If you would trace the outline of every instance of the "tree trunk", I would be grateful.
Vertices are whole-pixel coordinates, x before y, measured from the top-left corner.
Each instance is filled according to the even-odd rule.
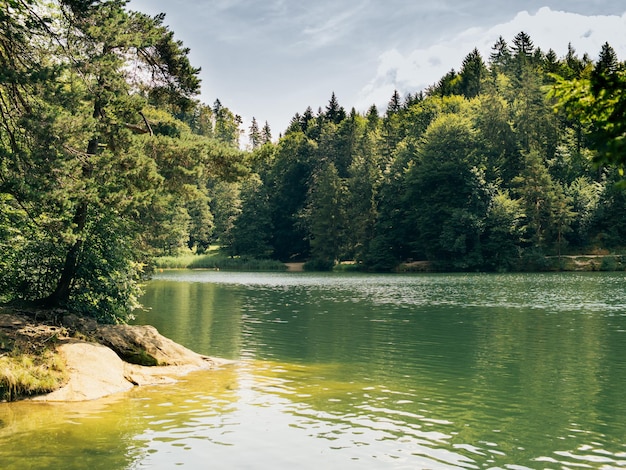
[[[41,300],[41,304],[47,307],[65,307],[69,299],[72,285],[77,274],[79,256],[84,242],[84,230],[86,226],[88,209],[88,202],[84,200],[77,205],[72,222],[74,226],[74,230],[77,235],[77,239],[69,249],[66,255],[62,271],[54,291],[47,297]],[[87,155],[95,155],[98,149],[98,138],[94,138],[89,141],[87,151]],[[92,175],[91,165],[87,162],[83,164],[82,173],[84,178],[88,178]]]

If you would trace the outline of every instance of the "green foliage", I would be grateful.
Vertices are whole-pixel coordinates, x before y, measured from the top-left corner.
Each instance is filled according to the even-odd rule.
[[[313,259],[319,260],[320,264],[333,266],[338,259],[345,242],[346,211],[344,206],[346,190],[344,181],[340,178],[335,165],[331,162],[324,167],[316,174],[307,199],[307,206],[303,213],[304,222],[307,226],[310,237],[311,255]]]
[[[624,166],[624,113],[626,74],[607,43],[595,65],[570,49],[563,59],[536,49],[527,33],[517,34],[510,45],[500,37],[487,64],[475,49],[466,56],[458,73],[452,70],[426,91],[402,96],[395,90],[383,115],[373,106],[364,115],[343,109],[334,93],[326,107],[297,113],[283,136],[274,144],[268,124],[261,129],[255,118],[250,129],[250,153],[239,151],[241,118],[217,100],[210,107],[193,99],[199,88],[198,71],[188,62],[188,51],[163,24],[163,16],[152,17],[128,10],[124,1],[81,2],[65,0],[48,4],[36,1],[0,3],[0,300],[32,300],[48,305],[61,305],[108,322],[124,321],[137,304],[140,283],[153,255],[203,254],[218,242],[227,255],[161,260],[156,265],[226,269],[285,269],[280,261],[308,260],[307,268],[330,269],[338,260],[354,260],[359,269],[391,270],[403,262],[455,270],[549,269],[545,256],[592,249],[624,247],[626,196],[615,185]]]
[[[192,98],[199,90],[198,70],[189,64],[188,51],[163,24],[163,14],[154,17],[127,10],[125,1],[79,2],[65,0],[47,3],[35,1],[0,3],[0,121],[0,264],[0,298],[32,300],[46,306],[63,306],[108,322],[124,321],[135,306],[145,263],[150,252],[172,252],[187,244],[200,251],[208,245],[212,224],[206,182],[209,177],[232,179],[246,172],[241,151],[205,137],[215,131],[226,144],[231,144],[238,132],[229,126],[238,121],[223,110],[214,116]],[[186,118],[188,125],[173,116]]]
[[[232,230],[233,243],[226,248],[235,256],[248,256],[261,259],[269,258],[273,251],[271,246],[272,226],[270,199],[267,189],[258,176],[253,176],[242,183],[241,192],[242,203],[241,212],[235,220]]]
[[[430,261],[438,261],[449,267],[460,269],[472,269],[482,265],[482,256],[480,252],[480,240],[489,204],[490,189],[481,170],[482,162],[475,145],[476,133],[469,120],[452,113],[438,117],[428,128],[418,149],[418,159],[410,166],[406,175],[407,187],[405,203],[408,207],[407,220],[415,237],[412,242],[416,253],[423,252]]]
[[[158,269],[204,269],[234,271],[283,271],[287,269],[284,263],[274,260],[262,259],[258,259],[246,256],[236,257],[231,257],[218,254],[211,254],[207,255],[189,255],[160,257],[155,259],[155,264]]]
[[[458,72],[452,70],[424,93],[409,94],[404,101],[395,90],[382,116],[374,106],[364,115],[344,112],[334,93],[327,106],[314,114],[311,107],[295,116],[282,139],[253,154],[253,169],[259,174],[253,190],[240,193],[242,212],[236,216],[229,246],[239,247],[231,253],[244,253],[244,248],[284,260],[308,260],[308,268],[328,269],[339,260],[354,260],[359,269],[391,270],[403,262],[437,269],[506,271],[520,269],[551,269],[545,256],[623,244],[624,232],[618,211],[623,210],[623,197],[611,187],[615,175],[592,167],[591,160],[608,162],[619,148],[624,119],[620,119],[623,68],[608,45],[604,46],[598,64],[577,57],[571,46],[563,59],[535,47],[529,35],[521,31],[509,44],[502,38],[497,41],[487,64],[475,49],[467,55]]]
[[[554,74],[555,85],[549,90],[551,95],[558,99],[558,106],[566,111],[569,117],[582,125],[593,148],[597,153],[594,160],[597,165],[613,165],[619,168],[622,176],[626,160],[626,70],[623,65],[618,63],[614,50],[606,43],[602,49],[599,60],[593,67],[590,63],[582,72],[580,76],[570,79]]]

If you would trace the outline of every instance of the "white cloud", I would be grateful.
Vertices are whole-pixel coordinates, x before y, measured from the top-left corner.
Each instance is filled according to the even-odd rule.
[[[566,54],[570,42],[580,56],[587,52],[592,59],[596,58],[602,45],[607,41],[614,48],[620,60],[626,60],[626,12],[621,16],[589,16],[552,10],[544,6],[533,15],[525,11],[518,13],[511,21],[488,28],[471,28],[463,31],[449,40],[405,53],[392,49],[381,54],[376,75],[360,92],[355,106],[363,111],[373,104],[384,107],[396,88],[403,94],[417,92],[436,82],[452,68],[458,70],[465,56],[476,46],[487,62],[493,45],[500,35],[510,44],[515,35],[521,31],[528,33],[536,46],[547,52],[551,47],[560,58]]]

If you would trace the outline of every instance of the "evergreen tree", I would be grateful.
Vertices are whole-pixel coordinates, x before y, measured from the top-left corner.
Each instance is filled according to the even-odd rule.
[[[377,127],[380,122],[380,118],[378,110],[376,106],[372,105],[368,110],[366,116],[368,123],[369,127],[373,129]]]
[[[153,17],[127,10],[125,1],[116,0],[93,2],[63,1],[48,3],[34,1],[0,3],[0,116],[0,220],[11,220],[11,230],[0,227],[0,234],[11,238],[0,240],[0,259],[10,260],[0,274],[0,296],[6,299],[30,300],[46,306],[61,306],[111,322],[124,321],[136,302],[142,270],[148,255],[158,249],[165,251],[190,243],[205,243],[205,237],[194,223],[210,221],[203,178],[241,171],[241,153],[227,150],[196,134],[209,133],[206,120],[191,120],[198,105],[194,98],[199,90],[198,70],[190,65],[187,50],[163,24],[164,15]],[[189,126],[173,117],[175,113],[190,122]],[[190,125],[196,121],[196,131],[207,128],[192,135]]]
[[[549,49],[548,53],[545,56],[543,63],[543,69],[548,75],[558,73],[561,71],[562,67],[561,63],[559,61],[555,51],[553,49]]]
[[[591,73],[591,78],[592,92],[597,95],[603,92],[603,90],[610,89],[615,86],[618,71],[620,70],[620,65],[618,61],[617,56],[613,48],[607,43],[603,44],[599,57]]]
[[[330,269],[338,259],[343,247],[345,236],[345,186],[333,163],[329,161],[314,178],[307,200],[307,207],[304,215],[310,236],[311,255],[316,268]]]
[[[285,135],[280,141],[277,146],[272,166],[263,181],[268,188],[270,202],[271,222],[273,229],[271,244],[273,248],[273,258],[284,261],[295,259],[306,259],[310,253],[306,227],[301,222],[300,216],[305,205],[310,180],[315,167],[315,159],[317,144],[300,132],[294,132]]]
[[[430,125],[418,150],[418,159],[414,165],[410,166],[406,176],[407,189],[404,198],[404,204],[409,205],[407,221],[415,234],[412,243],[416,254],[422,250],[428,259],[440,263],[449,268],[466,269],[479,267],[483,263],[480,242],[490,201],[490,189],[480,169],[482,157],[476,152],[475,131],[468,120],[455,115],[442,115]]]
[[[310,123],[312,123],[314,119],[314,116],[312,108],[309,105],[301,117],[301,125],[302,131],[306,133],[309,128]]]
[[[196,103],[191,112],[185,115],[183,121],[187,123],[192,131],[196,134],[210,138],[213,137],[213,125],[214,119],[212,107],[202,103]]]
[[[388,117],[389,116],[393,114],[398,113],[401,109],[402,105],[400,95],[398,91],[399,90],[394,90],[394,92],[388,104],[386,113]]]
[[[257,148],[261,145],[262,141],[262,137],[255,116],[252,119],[251,125],[249,129],[249,140],[251,147],[253,150]]]
[[[489,59],[492,72],[501,73],[507,70],[510,64],[511,58],[511,51],[507,43],[501,35],[496,42],[492,47],[492,52]]]
[[[563,108],[571,119],[578,121],[586,133],[593,149],[597,151],[595,162],[600,165],[613,165],[618,167],[622,175],[626,164],[626,112],[626,71],[617,64],[613,49],[606,43],[602,49],[599,61],[588,76],[583,75],[579,78],[568,79],[561,77],[556,77],[556,82],[550,95],[558,99],[558,108]]]
[[[269,258],[272,254],[271,238],[273,228],[271,218],[270,198],[266,188],[258,175],[254,175],[242,182],[241,191],[241,213],[235,218],[232,230],[233,245],[228,248],[232,255],[241,256],[249,256],[262,259]]]
[[[576,78],[580,76],[585,67],[584,62],[577,56],[576,52],[571,43],[568,43],[568,50],[565,57],[566,73],[563,75],[567,78]]]
[[[481,93],[482,83],[487,73],[487,69],[478,50],[475,48],[471,53],[467,55],[463,61],[462,67],[460,73],[459,72],[460,79],[458,87],[461,94],[467,98],[472,98]]]
[[[518,185],[518,191],[525,209],[525,221],[524,228],[528,242],[532,248],[543,251],[548,250],[553,246],[557,247],[559,254],[564,242],[563,236],[568,231],[575,214],[572,209],[571,200],[567,198],[561,185],[553,180],[536,150],[526,154],[526,165],[522,172],[513,182]]]
[[[0,47],[4,73],[0,86],[4,104],[13,103],[2,111],[5,124],[1,139],[2,192],[28,211],[21,233],[27,236],[19,249],[24,257],[35,251],[48,253],[40,259],[43,266],[22,268],[19,276],[26,279],[38,278],[42,268],[47,274],[34,289],[24,289],[14,282],[9,296],[40,300],[45,305],[71,307],[78,311],[89,312],[111,321],[122,319],[135,302],[140,240],[140,232],[133,217],[147,203],[160,181],[154,161],[142,152],[133,134],[151,135],[151,127],[142,116],[146,103],[134,90],[142,90],[151,102],[181,111],[189,110],[199,86],[198,71],[189,64],[186,51],[163,24],[163,15],[152,17],[124,9],[125,1],[61,2],[44,7],[40,2],[12,2],[2,6],[4,17],[9,18],[12,41],[3,41]],[[35,34],[21,37],[21,46],[15,42],[21,31],[19,25],[27,25]],[[38,15],[46,8],[54,25],[50,26]],[[141,73],[127,74],[129,68],[139,69]],[[19,48],[28,48],[15,55]],[[43,226],[38,220],[48,220]]]
[[[243,121],[239,115],[233,114],[231,110],[223,106],[219,99],[216,99],[213,106],[213,112],[215,121],[214,130],[214,135],[217,140],[234,148],[238,148],[240,135],[241,132],[240,127]]]
[[[528,34],[522,31],[514,37],[512,49],[513,55],[516,60],[520,60],[529,61],[533,57],[534,47],[533,42]]]
[[[261,134],[261,140],[262,144],[264,144],[271,143],[272,139],[271,129],[268,122],[266,120],[265,123],[262,129]]]
[[[234,231],[235,222],[238,218],[241,212],[242,201],[240,193],[241,187],[239,183],[218,180],[214,180],[210,186],[209,192],[212,202],[212,207],[214,226],[213,236],[212,241],[219,244],[232,252],[235,238]]]
[[[374,232],[377,214],[377,198],[379,186],[382,179],[382,171],[377,161],[378,153],[377,135],[376,130],[366,127],[360,135],[356,151],[348,171],[346,203],[346,244],[347,254],[358,262],[364,262],[370,250],[370,245],[374,236]]]
[[[204,253],[209,247],[214,228],[213,215],[210,210],[209,197],[202,192],[199,196],[190,201],[186,205],[186,210],[189,216],[189,224],[187,244],[189,248],[199,254]]]
[[[434,85],[428,88],[427,93],[430,96],[437,96],[442,98],[448,96],[455,94],[457,92],[459,80],[459,76],[453,68],[445,75]]]
[[[485,223],[485,230],[481,240],[481,244],[484,261],[484,269],[492,271],[505,271],[519,269],[520,243],[522,236],[522,230],[523,208],[520,200],[511,198],[509,192],[505,190],[498,190],[491,200]]]
[[[338,124],[343,121],[346,117],[346,113],[343,107],[339,105],[338,101],[334,92],[333,91],[330,101],[326,107],[326,111],[324,115],[327,120],[335,124]]]

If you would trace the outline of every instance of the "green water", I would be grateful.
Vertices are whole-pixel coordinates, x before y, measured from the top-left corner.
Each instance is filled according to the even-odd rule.
[[[474,275],[442,275],[264,274],[182,271],[164,273],[149,284],[143,302],[152,309],[137,316],[137,323],[152,323],[165,335],[201,353],[235,359],[234,363],[220,370],[193,373],[174,385],[141,388],[102,400],[79,404],[49,405],[22,403],[0,405],[0,468],[127,469],[156,468],[292,469],[547,468],[626,468],[626,277],[623,273]]]

